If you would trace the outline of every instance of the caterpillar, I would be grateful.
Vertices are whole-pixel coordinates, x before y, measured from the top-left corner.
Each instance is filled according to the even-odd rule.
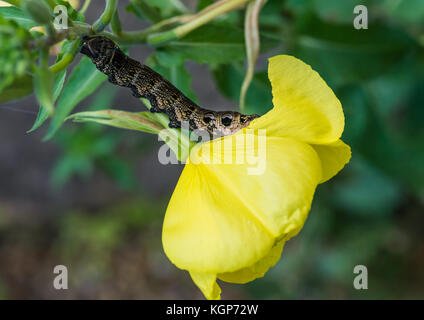
[[[84,37],[80,52],[90,58],[97,68],[100,71],[108,76],[108,81],[116,85],[130,88],[134,96],[138,98],[145,98],[150,101],[151,106],[150,111],[167,114],[170,121],[168,125],[171,128],[180,128],[183,122],[188,123],[189,129],[193,131],[198,130],[203,130],[208,132],[212,137],[223,136],[233,134],[239,130],[248,126],[251,121],[260,116],[256,115],[245,115],[238,112],[230,111],[212,111],[200,107],[187,97],[166,79],[156,72],[147,66],[129,57],[109,38],[102,36],[93,36],[89,37]]]

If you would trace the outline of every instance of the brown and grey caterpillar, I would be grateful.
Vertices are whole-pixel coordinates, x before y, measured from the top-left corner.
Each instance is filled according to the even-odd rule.
[[[225,111],[217,112],[201,108],[188,98],[167,80],[159,74],[147,66],[129,57],[111,40],[102,36],[84,37],[81,53],[88,56],[100,71],[107,75],[110,82],[117,85],[130,88],[135,97],[148,99],[151,105],[150,112],[158,112],[166,114],[170,118],[169,128],[180,128],[183,122],[188,123],[190,130],[204,130],[213,136],[220,136],[232,134],[245,127],[247,127],[252,120],[258,117],[258,115],[244,115],[237,112],[229,111]]]

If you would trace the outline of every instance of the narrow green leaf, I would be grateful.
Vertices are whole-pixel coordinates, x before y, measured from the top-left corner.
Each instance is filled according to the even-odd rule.
[[[158,10],[157,9],[152,7],[147,4],[142,0],[130,0],[130,4],[127,6],[126,10],[133,13],[141,20],[149,20],[154,23],[158,22],[162,19]]]
[[[56,75],[53,90],[53,101],[55,102],[58,98],[60,94],[62,91],[66,77],[67,72],[66,69],[64,69]]]
[[[48,114],[52,115],[54,111],[53,92],[54,74],[49,71],[47,67],[45,68],[40,68],[35,71],[33,81],[34,79],[34,89],[40,108],[45,109]]]
[[[183,54],[186,59],[192,60],[201,63],[222,63],[244,59],[245,55],[245,47],[242,30],[232,26],[206,25],[192,32],[180,40],[170,42],[166,47],[173,51]]]
[[[107,125],[119,128],[134,130],[156,134],[157,134],[165,128],[159,123],[157,121],[153,122],[151,117],[146,117],[145,114],[151,114],[148,112],[142,112],[136,113],[114,110],[100,110],[98,111],[82,112],[74,114],[66,119],[71,119],[77,122],[93,122]]]
[[[26,13],[30,16],[31,16],[33,20],[39,24],[46,25],[51,23],[52,10],[51,9],[44,1],[32,0],[28,0],[23,3],[23,8],[25,12]]]
[[[193,31],[186,36],[176,41],[172,41],[165,46],[164,49],[171,52],[180,54],[186,59],[195,61],[199,63],[227,63],[235,61],[239,61],[245,59],[245,47],[243,30],[226,23],[210,23],[199,28]],[[263,50],[266,51],[278,45],[276,41],[263,37],[261,40]]]
[[[74,69],[71,74],[64,90],[58,102],[55,114],[45,140],[52,138],[56,132],[61,126],[67,117],[77,105],[81,101],[92,93],[105,81],[107,77],[96,69],[95,65],[86,57],[83,57],[76,67]]]
[[[59,96],[63,88],[64,83],[66,76],[66,68],[56,75],[53,87],[53,101],[55,102]],[[40,108],[35,122],[33,126],[27,133],[31,133],[37,129],[47,120],[49,115],[46,109],[41,106],[40,107]]]

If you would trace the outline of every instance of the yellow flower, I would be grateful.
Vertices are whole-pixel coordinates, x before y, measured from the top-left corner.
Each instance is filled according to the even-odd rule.
[[[350,148],[340,140],[344,127],[344,115],[340,102],[321,77],[306,64],[292,56],[280,55],[270,59],[268,73],[272,86],[274,108],[263,116],[255,120],[246,128],[233,135],[199,144],[194,148],[179,180],[168,206],[164,222],[162,239],[165,253],[178,268],[189,271],[192,279],[208,299],[219,299],[221,291],[216,282],[217,279],[234,283],[246,283],[264,275],[279,260],[285,242],[300,231],[307,217],[317,185],[328,180],[343,168],[350,158]],[[234,161],[240,148],[255,155],[265,157],[265,164],[258,173],[249,174],[253,162],[245,161]],[[212,156],[228,156],[227,161],[207,161]],[[260,140],[262,129],[266,130],[265,140]],[[249,139],[256,139],[253,145],[248,146]]]

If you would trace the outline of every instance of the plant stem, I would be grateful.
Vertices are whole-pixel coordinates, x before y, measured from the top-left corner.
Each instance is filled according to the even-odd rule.
[[[117,8],[112,18],[111,23],[111,28],[113,33],[117,35],[121,35],[122,33],[122,27],[121,22],[119,16],[119,15]]]
[[[240,97],[240,109],[242,113],[244,111],[245,107],[246,94],[254,75],[256,63],[260,50],[259,22],[259,14],[266,0],[254,0],[247,5],[245,17],[245,35],[246,53],[248,62],[247,65],[247,69],[243,83],[241,88]]]
[[[91,3],[91,0],[85,0],[85,1],[82,8],[81,8],[79,12],[84,15]]]
[[[81,41],[80,39],[76,39],[71,45],[60,61],[51,66],[50,66],[49,70],[54,73],[57,73],[64,69],[70,64],[72,63],[79,49]]]
[[[156,32],[165,27],[171,24],[176,23],[186,23],[192,20],[195,16],[196,15],[189,14],[185,14],[166,19],[161,21],[145,29],[144,31],[150,33]]]
[[[93,31],[96,33],[103,31],[106,27],[111,21],[116,10],[117,6],[117,0],[106,0],[106,6],[104,11],[100,17],[93,25]]]
[[[148,37],[148,43],[154,44],[158,44],[176,39],[181,38],[195,29],[209,22],[219,16],[229,12],[244,4],[250,0],[221,0],[220,2],[212,4],[213,5],[207,7],[200,12],[190,21],[184,24],[169,31],[157,34],[154,34]]]
[[[206,8],[199,13],[198,19],[194,19],[187,23],[174,29],[176,34],[179,39],[184,36],[188,33],[202,25],[208,22],[221,15],[231,11],[244,4],[250,0],[229,0],[227,1],[223,1],[221,5],[214,7],[211,11]]]
[[[39,60],[39,64],[40,68],[47,68],[48,66],[48,62],[49,52],[48,47],[44,47],[40,49]]]

